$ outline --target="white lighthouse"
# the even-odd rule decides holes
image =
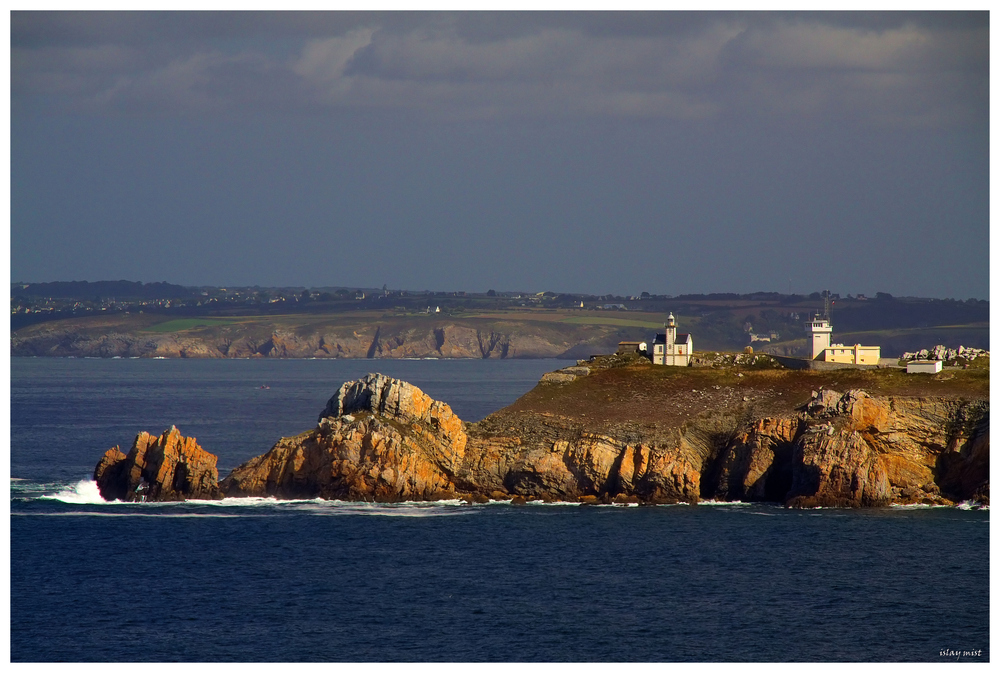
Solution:
[[[670,313],[664,327],[664,333],[655,336],[652,360],[653,364],[675,366],[689,366],[693,351],[693,339],[691,334],[685,333],[678,334],[675,317]]]
[[[673,348],[676,341],[676,323],[675,318],[671,312],[668,316],[667,322],[665,324],[665,335],[666,353],[673,353]]]
[[[805,329],[810,338],[811,344],[811,352],[810,359],[815,359],[824,353],[825,350],[830,347],[831,339],[832,327],[828,319],[817,315],[805,323]]]

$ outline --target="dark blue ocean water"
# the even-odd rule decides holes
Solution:
[[[989,660],[989,512],[947,508],[798,511],[744,504],[649,507],[440,503],[387,505],[308,501],[231,500],[218,503],[101,504],[87,479],[102,451],[115,443],[128,444],[137,430],[161,431],[172,422],[220,456],[220,473],[267,449],[277,437],[307,429],[339,383],[376,369],[411,381],[471,421],[511,402],[560,361],[195,361],[14,359],[11,363],[11,476],[11,629],[12,661],[948,661],[942,650],[981,651],[966,660]]]

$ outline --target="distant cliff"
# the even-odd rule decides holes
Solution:
[[[956,395],[955,384],[941,386],[939,395],[876,395],[854,387],[846,390],[816,389],[798,404],[802,386],[826,379],[804,372],[695,372],[670,368],[608,369],[588,373],[578,366],[575,373],[541,384],[514,405],[475,424],[463,424],[445,403],[433,400],[412,385],[376,373],[342,386],[331,398],[314,429],[279,441],[270,451],[239,466],[218,485],[218,493],[228,496],[322,497],[353,500],[518,499],[668,503],[707,499],[778,502],[794,506],[879,506],[897,503],[951,504],[967,500],[989,503],[989,394]],[[639,411],[617,414],[656,390],[655,377],[689,399],[675,398],[670,413]],[[99,484],[107,470],[107,455],[96,472]],[[577,409],[576,415],[551,412],[561,408]],[[710,383],[734,376],[732,386]],[[839,374],[864,378],[870,372]],[[631,377],[632,387],[617,385]],[[595,408],[607,412],[592,418]]]
[[[60,357],[271,358],[574,358],[587,357],[594,353],[613,352],[620,340],[645,338],[650,329],[547,321],[475,319],[391,318],[324,324],[278,325],[264,321],[213,322],[209,319],[178,321],[185,328],[167,332],[154,331],[160,327],[126,319],[58,321],[23,328],[11,335],[11,356]]]

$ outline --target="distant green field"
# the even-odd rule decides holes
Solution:
[[[560,320],[561,322],[575,324],[609,325],[627,327],[641,327],[654,329],[663,327],[663,322],[653,322],[615,318],[591,317],[571,317]]]
[[[240,323],[246,320],[239,320],[220,318],[203,318],[187,318],[171,320],[151,326],[142,330],[146,332],[165,333],[175,332],[193,329],[199,327],[208,327]]]

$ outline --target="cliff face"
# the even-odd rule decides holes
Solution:
[[[620,426],[600,432],[574,418],[548,413],[497,414],[469,427],[446,406],[409,384],[375,373],[340,387],[327,403],[314,430],[279,441],[270,451],[239,466],[218,487],[223,495],[390,501],[453,498],[521,497],[547,500],[618,501],[665,503],[708,499],[779,502],[795,506],[877,506],[895,503],[950,503],[972,499],[988,503],[989,419],[988,401],[941,397],[873,396],[859,389],[815,391],[810,402],[786,414],[756,416],[747,409],[710,409],[681,423]],[[107,453],[96,471],[108,475],[140,461],[147,440],[138,440],[127,460],[115,448]],[[159,493],[171,498],[183,490],[161,487]],[[130,466],[127,487],[134,487],[136,468]],[[172,481],[166,473],[156,483]]]
[[[736,465],[746,455],[749,464],[734,470],[735,476],[745,475],[735,490],[730,482],[716,485],[717,495],[773,500],[789,484],[781,501],[800,506],[876,506],[894,503],[940,503],[977,498],[988,500],[988,477],[989,418],[987,402],[942,399],[870,396],[860,389],[840,393],[828,390],[817,392],[798,419],[776,422],[768,418],[758,422],[724,453],[725,459]]]
[[[207,325],[170,333],[146,331],[139,327],[127,330],[126,325],[100,325],[85,321],[62,321],[26,327],[11,335],[11,356],[218,358],[491,358],[527,358],[576,357],[570,350],[589,353],[612,350],[620,339],[645,334],[641,328],[630,328],[627,334],[614,326],[580,325],[480,320],[446,321],[429,318],[370,320],[351,325],[317,326],[308,324],[293,326],[250,321],[224,325]]]
[[[218,487],[217,457],[201,448],[194,438],[183,438],[177,428],[173,426],[157,438],[143,431],[137,435],[128,454],[123,454],[117,447],[107,450],[95,469],[94,477],[102,497],[106,500],[139,501],[167,501],[191,499],[215,499],[221,497]]]

